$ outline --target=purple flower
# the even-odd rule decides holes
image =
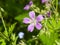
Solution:
[[[47,13],[48,18],[49,16],[50,18],[51,13],[49,10]]]
[[[48,1],[49,0],[42,0],[42,3],[44,3]]]
[[[27,4],[24,8],[24,10],[29,10],[30,6],[28,5]]]
[[[31,0],[29,3],[30,6],[34,4],[33,3]]]
[[[28,31],[32,32],[34,29],[35,26],[39,31],[42,27],[42,26],[39,22],[43,20],[43,16],[42,15],[38,15],[36,18],[35,13],[36,12],[33,11],[29,12],[29,14],[30,18],[24,18],[23,23],[28,24],[31,24],[29,25],[28,25],[28,29],[27,27]]]
[[[27,4],[24,8],[24,10],[29,10],[31,5],[34,3],[31,1],[30,0],[29,4]]]

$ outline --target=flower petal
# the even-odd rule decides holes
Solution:
[[[33,3],[31,0],[29,3],[30,6],[34,4]]]
[[[36,27],[39,31],[42,27],[43,26],[39,23],[36,23]]]
[[[44,19],[42,15],[38,15],[36,19],[38,21],[42,21]]]
[[[42,0],[42,4],[43,3],[47,2],[47,0]]]
[[[34,29],[34,24],[30,24],[28,27],[28,31],[32,32]]]
[[[24,18],[23,23],[27,24],[30,23],[31,23],[31,19],[27,18]]]
[[[24,8],[24,10],[29,10],[30,6],[28,5],[27,4]]]
[[[35,13],[36,12],[33,11],[29,12],[29,15],[31,19],[34,19],[35,17]]]

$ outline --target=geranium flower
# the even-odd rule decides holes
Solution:
[[[35,13],[36,12],[33,11],[29,12],[29,14],[30,18],[26,18],[28,17],[24,18],[23,23],[27,24],[31,24],[27,26],[29,27],[28,28],[27,27],[28,31],[32,32],[34,29],[35,26],[39,31],[42,27],[42,25],[38,22],[41,22],[43,20],[43,16],[42,15],[38,15],[36,18]]]
[[[30,0],[29,4],[27,4],[24,8],[24,10],[29,10],[31,5],[33,5],[33,2],[31,1]]]

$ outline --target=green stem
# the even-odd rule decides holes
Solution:
[[[2,16],[1,12],[0,10],[0,15],[3,25],[5,29],[6,31],[7,29]]]
[[[2,21],[3,25],[5,29],[6,32],[7,30],[7,29],[2,16],[1,11],[0,9],[0,17]],[[8,40],[9,42],[9,40],[5,35],[0,32],[0,34],[3,38],[4,36],[4,39]]]
[[[58,0],[56,0],[56,12],[58,9]]]
[[[38,45],[38,41],[36,39],[35,44],[36,45]]]

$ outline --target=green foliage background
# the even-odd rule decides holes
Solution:
[[[0,14],[1,15],[2,15],[4,23],[5,23],[7,29],[4,29],[4,26],[1,19],[1,16],[0,16],[0,45],[60,45],[60,9],[59,11],[60,7],[60,4],[58,4],[58,10],[57,8],[58,11],[52,14],[51,18],[47,19],[42,22],[43,23],[43,27],[45,27],[39,31],[38,32],[36,28],[32,33],[27,31],[27,27],[28,25],[23,24],[23,19],[24,17],[28,17],[28,15],[29,11],[32,11],[30,10],[28,11],[27,11],[23,9],[25,5],[29,3],[29,0],[0,0],[0,8],[3,8],[1,9],[0,10],[1,14]],[[45,5],[41,3],[41,0],[33,0],[33,1],[37,8],[38,6],[41,10],[45,8],[43,6]],[[22,40],[18,38],[18,33],[20,32],[24,32],[25,33],[24,38],[23,40],[22,38]],[[22,42],[21,43],[21,44],[18,43]],[[57,1],[59,2],[60,0]],[[53,8],[52,11],[53,13]],[[54,4],[55,6],[55,3]],[[57,15],[59,16],[56,16]]]

